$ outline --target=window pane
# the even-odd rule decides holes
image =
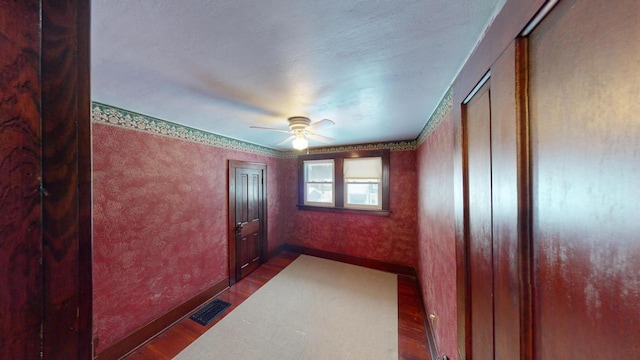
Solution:
[[[307,184],[306,193],[306,202],[330,203],[329,204],[333,203],[333,184],[319,184],[315,183],[313,184]]]
[[[347,204],[352,205],[379,206],[379,184],[377,183],[374,184],[370,183],[347,183],[346,186]]]
[[[327,162],[328,161],[318,162],[305,162],[306,178],[306,182],[333,182],[334,177],[333,170],[333,161]]]

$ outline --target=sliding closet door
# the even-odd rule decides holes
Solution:
[[[523,152],[526,147],[526,124],[523,116],[519,115],[519,102],[524,96],[526,89],[522,70],[524,43],[519,40],[511,43],[490,69],[490,77],[462,108],[464,132],[465,194],[465,261],[466,285],[462,293],[466,293],[463,324],[468,327],[464,332],[465,355],[467,359],[481,360],[529,358],[530,338],[526,325],[529,321],[527,308],[528,282],[520,280],[528,275],[528,238],[525,229],[528,199],[523,189],[528,185],[522,180],[527,178],[527,158]]]
[[[530,108],[532,159],[533,233],[536,265],[534,279],[534,339],[536,359],[640,359],[640,55],[640,0],[619,0],[614,1],[562,1],[530,36]]]
[[[526,87],[521,69],[524,62],[523,43],[519,40],[511,43],[498,59],[491,67],[491,146],[493,251],[494,275],[494,337],[495,359],[529,359],[530,337],[526,325],[529,320],[527,309],[528,282],[520,280],[528,277],[528,262],[527,211],[528,199],[526,189],[527,170],[526,139],[523,135],[526,131],[525,119],[518,102],[525,97]]]
[[[494,324],[493,283],[494,272],[493,263],[492,208],[491,159],[491,109],[489,83],[486,83],[465,107],[465,133],[467,148],[467,209],[468,229],[467,238],[468,258],[467,262],[470,321],[471,351],[474,359],[493,359],[494,349]]]

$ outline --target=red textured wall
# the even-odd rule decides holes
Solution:
[[[284,241],[283,228],[276,220],[281,218],[281,208],[279,170],[285,160],[256,155],[100,124],[93,124],[94,236],[94,336],[99,338],[98,353],[183,302],[228,276],[227,231],[228,201],[228,159],[267,163],[268,169],[268,229],[269,249],[272,250]]]
[[[357,214],[347,214],[311,211],[298,211],[295,207],[297,200],[296,185],[286,193],[290,194],[287,203],[293,204],[291,221],[288,225],[291,234],[287,242],[291,244],[343,254],[398,264],[417,266],[416,249],[416,209],[417,203],[416,192],[416,151],[393,151],[390,157],[390,205],[391,215],[387,217]],[[293,180],[297,179],[297,159],[288,160],[287,170]]]
[[[417,152],[418,192],[418,244],[419,260],[418,273],[423,291],[422,295],[428,314],[435,313],[437,317],[434,330],[439,352],[453,359],[457,359],[456,282],[455,240],[454,210],[453,205],[453,137],[451,112],[428,138],[422,143]]]
[[[220,148],[97,123],[93,126],[94,226],[94,336],[99,338],[98,353],[207,288],[228,276],[227,233],[228,193],[227,180],[229,159],[262,162],[268,166],[268,247],[270,252],[285,242],[317,249],[404,265],[416,266],[416,192],[416,151],[391,152],[390,187],[391,216],[387,217],[360,215],[349,215],[297,210],[297,159],[279,159]]]

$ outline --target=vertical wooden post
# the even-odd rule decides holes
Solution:
[[[68,0],[41,3],[42,22],[41,27],[41,85],[42,173],[42,218],[43,230],[42,249],[43,289],[42,349],[43,359],[88,359],[92,357],[91,335],[92,331],[91,286],[91,174],[89,48],[89,0]]]

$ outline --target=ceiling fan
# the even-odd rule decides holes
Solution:
[[[316,134],[315,131],[336,124],[331,120],[325,119],[312,123],[309,118],[300,116],[289,117],[289,130],[255,126],[251,126],[250,128],[260,129],[293,134],[275,145],[282,145],[292,141],[293,149],[302,150],[308,147],[308,139],[329,143],[335,140],[334,139],[324,136]]]

